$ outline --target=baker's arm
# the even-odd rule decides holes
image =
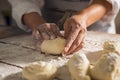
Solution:
[[[9,2],[12,6],[12,15],[16,22],[18,26],[22,29],[26,31],[31,31],[31,29],[27,26],[28,24],[29,23],[25,22],[23,24],[23,15],[25,14],[29,14],[27,17],[29,16],[31,19],[31,14],[33,13],[33,15],[32,16],[36,18],[37,16],[37,18],[41,16],[40,7],[40,5],[36,3],[40,3],[36,1],[39,1],[37,0],[8,0]],[[39,22],[39,19],[35,19],[38,20]],[[32,19],[33,21],[34,19],[35,18]],[[25,20],[26,21],[26,17]]]
[[[90,26],[92,24],[99,20],[103,17],[109,12],[112,11],[113,6],[112,6],[111,2],[110,4],[107,0],[93,0],[91,4],[85,9],[81,11],[78,12],[66,21],[64,25],[65,33],[65,38],[67,39],[67,43],[64,50],[65,54],[68,54],[73,53],[79,50],[83,47],[84,40],[86,35],[86,30],[87,32],[86,28]]]
[[[89,7],[77,13],[78,16],[83,16],[84,16],[84,17],[86,21],[86,26],[89,27],[89,25],[90,25],[101,19],[102,17],[110,11],[112,10],[112,4],[110,3],[106,0],[93,0],[92,3],[88,6]],[[80,17],[78,17],[78,18],[79,18]]]
[[[30,12],[32,13],[24,14],[22,20],[26,26],[27,25],[29,27],[33,30],[42,24],[46,22],[37,12]]]

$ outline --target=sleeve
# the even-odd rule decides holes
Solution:
[[[108,23],[113,21],[114,19],[115,21],[115,18],[117,15],[120,9],[120,0],[105,0],[108,1],[111,5],[112,3],[112,10],[108,12],[107,13],[101,20],[101,21],[105,22],[109,22]]]
[[[31,31],[31,29],[25,25],[23,24],[22,20],[22,16],[27,13],[36,12],[40,14],[41,16],[40,7],[37,3],[38,2],[34,2],[38,0],[8,0],[9,2],[12,6],[12,15],[16,22],[19,27],[20,28],[26,31],[27,32]]]

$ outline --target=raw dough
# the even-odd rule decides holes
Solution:
[[[89,65],[89,62],[86,56],[84,55],[86,54],[78,53],[74,55],[73,55],[68,62],[68,68],[71,75],[72,80],[90,80],[90,78],[87,74],[88,69]]]
[[[56,66],[50,63],[39,61],[41,62],[36,62],[30,65],[25,67],[23,70],[22,75],[23,73],[23,77],[29,80],[52,80],[52,79],[55,75],[57,71],[57,70]]]
[[[101,58],[97,61],[95,65],[92,65],[94,66],[90,68],[90,74],[93,79],[98,80],[116,80],[117,77],[120,76],[120,64],[119,60],[120,62],[120,57],[117,53],[111,52],[107,54],[103,54]]]
[[[66,43],[66,40],[64,38],[58,37],[58,38],[51,40],[44,40],[41,45],[40,47],[41,51],[46,53],[53,54],[61,54],[63,51],[64,47]]]
[[[108,52],[114,52],[114,51],[120,54],[120,42],[116,41],[108,41],[104,42],[103,46],[105,53]]]

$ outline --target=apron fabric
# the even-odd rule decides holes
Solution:
[[[45,2],[43,3],[45,3],[41,11],[42,13],[43,18],[48,22],[53,23],[57,23],[58,27],[59,25],[60,30],[63,30],[63,25],[66,19],[70,17],[74,11],[75,12],[80,11],[86,8],[89,4],[91,0],[44,0]],[[98,31],[102,32],[115,33],[115,25],[114,21],[107,23],[105,23],[100,20],[98,21],[90,26],[90,27],[87,28],[87,30],[92,31]]]
[[[43,8],[42,9],[42,15],[45,19],[46,20],[49,22],[55,22],[56,23],[65,15],[66,11],[71,12],[79,11],[87,7],[89,3],[90,0],[45,0],[45,2],[43,3],[45,3]]]

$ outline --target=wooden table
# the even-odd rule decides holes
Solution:
[[[14,65],[17,65],[23,67],[33,62],[42,60],[43,61],[48,61],[52,59],[56,59],[60,56],[45,55],[40,53],[40,51],[36,51],[34,47],[34,41],[31,35],[28,34],[24,35],[26,34],[22,35],[21,35],[8,38],[2,39],[0,39],[0,80],[2,79],[4,80],[25,80],[23,79],[22,79],[21,74],[22,69],[19,68]],[[103,42],[107,40],[116,41],[120,41],[120,35],[108,34],[104,33],[92,32],[88,32],[85,43],[85,47],[82,50],[89,52],[93,52],[97,51],[102,50],[102,46]]]

